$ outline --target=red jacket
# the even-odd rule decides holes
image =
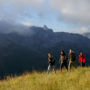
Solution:
[[[85,63],[85,56],[83,56],[79,55],[79,63],[83,63],[81,62]]]

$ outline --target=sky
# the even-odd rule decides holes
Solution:
[[[43,27],[43,25],[47,25],[47,27],[51,28],[56,32],[63,32],[61,31],[67,32],[78,33],[82,34],[83,33],[90,32],[90,0],[0,0],[0,19],[1,21],[5,21],[9,23],[18,24],[22,24],[28,26],[38,26]]]

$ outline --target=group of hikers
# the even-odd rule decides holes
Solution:
[[[77,67],[76,62],[76,56],[73,50],[71,49],[70,48],[69,53],[67,56],[64,51],[65,50],[61,50],[59,62],[60,66],[61,73],[64,66],[66,66],[64,67],[68,70],[67,71],[71,69],[71,67],[75,67],[76,68]],[[55,61],[55,60],[51,52],[50,54],[49,52],[48,57],[48,67],[47,74],[49,74],[50,70],[53,69],[56,74]],[[85,65],[85,56],[83,52],[82,51],[78,57],[78,61],[81,67],[84,67]],[[69,60],[69,65],[68,63]]]

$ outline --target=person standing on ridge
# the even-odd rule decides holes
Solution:
[[[85,55],[81,52],[78,59],[81,66],[82,67],[86,66],[85,65],[85,60],[86,62],[85,57]]]
[[[75,53],[71,50],[73,49],[70,49],[68,57],[69,58],[69,62],[68,69],[70,70],[72,66],[75,67],[76,67],[76,58]]]
[[[64,65],[65,66],[68,72],[67,58],[67,57],[64,51],[62,50],[61,49],[61,53],[59,61],[60,65],[60,69],[62,73],[62,69]]]
[[[55,59],[53,57],[52,53],[49,53],[48,56],[48,67],[47,74],[49,74],[50,70],[53,69],[56,74],[55,63]]]

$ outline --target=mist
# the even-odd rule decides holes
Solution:
[[[0,33],[8,33],[6,34],[15,32],[20,34],[24,34],[25,31],[26,33],[29,29],[29,27],[22,24],[13,22],[12,24],[12,22],[8,22],[3,20],[0,20]]]

